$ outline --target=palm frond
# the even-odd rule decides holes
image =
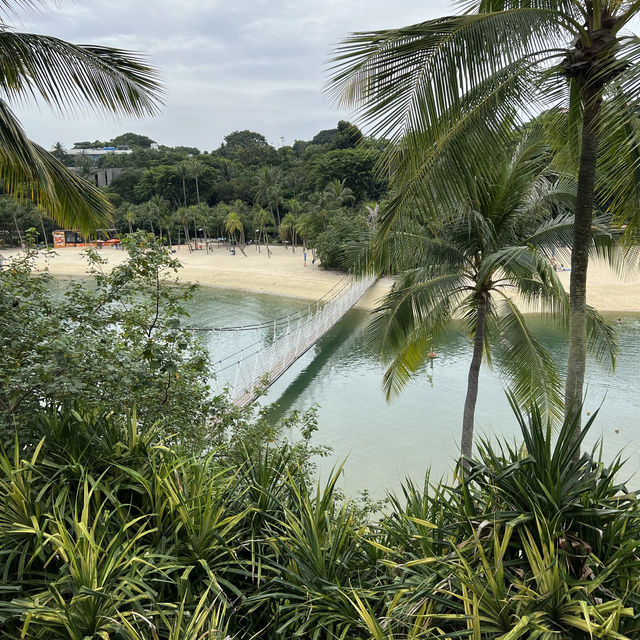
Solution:
[[[587,317],[587,344],[590,353],[598,363],[609,368],[612,372],[615,369],[616,359],[619,353],[618,334],[615,328],[603,318],[599,312],[588,304],[586,309]]]
[[[469,90],[495,78],[496,74],[516,62],[544,57],[554,41],[560,49],[564,42],[564,27],[555,10],[535,9],[528,7],[485,14],[449,16],[399,29],[357,33],[351,35],[338,46],[331,68],[331,77],[328,92],[343,106],[354,106],[363,123],[373,126],[374,132],[397,141],[414,131],[431,127],[453,108],[465,106],[462,98]]]
[[[482,282],[495,275],[495,282],[494,287],[499,290],[510,289],[523,297],[528,304],[535,307],[539,311],[564,314],[568,306],[568,298],[554,268],[543,253],[534,247],[529,245],[503,248],[485,257],[477,275]]]
[[[355,107],[355,115],[374,133],[390,139],[382,170],[393,170],[393,183],[399,186],[398,193],[381,217],[381,228],[389,228],[389,219],[401,214],[404,204],[425,206],[437,191],[441,201],[446,201],[448,191],[462,189],[473,183],[477,174],[487,169],[486,149],[500,149],[511,133],[503,125],[505,120],[522,118],[540,100],[538,62],[561,53],[565,39],[565,26],[556,11],[527,7],[488,14],[446,17],[401,29],[353,34],[338,47],[332,66],[329,92],[341,104]],[[451,176],[446,189],[438,189],[443,176]]]
[[[554,10],[559,11],[566,15],[567,17],[577,21],[584,20],[586,16],[579,3],[574,0],[454,0],[454,4],[460,6],[462,10],[471,13],[486,13],[498,11],[510,10],[518,8],[531,8],[541,10]]]
[[[43,210],[60,224],[67,228],[78,228],[87,233],[94,229],[106,226],[111,217],[111,208],[104,195],[97,189],[70,171],[58,160],[47,151],[29,140],[16,118],[4,101],[0,100],[0,173],[5,191],[17,199],[26,199],[34,201]]]
[[[388,398],[399,392],[425,361],[433,336],[437,335],[451,320],[452,314],[469,292],[469,288],[464,276],[456,272],[423,279],[424,272],[417,270],[404,275],[376,310],[368,331],[369,338],[379,351],[383,361],[391,361],[383,380],[383,388]]]
[[[48,5],[54,5],[58,4],[58,0],[0,0],[0,15],[4,15],[13,18],[18,17],[18,9],[32,13],[36,13]]]
[[[376,273],[399,273],[426,265],[432,265],[432,269],[445,273],[457,270],[464,271],[468,264],[467,259],[459,246],[438,235],[437,230],[433,233],[417,225],[412,225],[412,228],[394,230],[385,241],[380,241],[374,236],[371,249],[368,253],[369,265]],[[411,225],[411,220],[405,221]]]
[[[563,392],[561,380],[552,356],[538,340],[528,327],[524,317],[509,297],[501,293],[502,301],[496,303],[500,338],[494,351],[500,362],[501,374],[507,382],[511,391],[521,406],[527,406],[533,401],[548,420],[562,417],[562,404]]]
[[[22,101],[36,96],[42,98],[46,104],[60,112],[86,105],[93,109],[138,116],[152,115],[157,112],[162,102],[162,95],[157,72],[147,64],[142,55],[113,48],[72,44],[50,36],[11,32],[0,30],[0,87],[8,100],[12,102]]]

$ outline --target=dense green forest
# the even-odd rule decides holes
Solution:
[[[94,160],[87,154],[70,155],[59,142],[51,149],[53,154],[88,179],[97,169],[116,168],[124,169],[105,190],[114,207],[114,226],[121,234],[143,229],[163,238],[166,244],[232,236],[245,242],[265,241],[305,246],[317,251],[325,268],[342,268],[343,246],[367,229],[367,215],[386,194],[388,183],[374,168],[380,157],[381,143],[364,137],[358,127],[341,120],[335,129],[322,130],[309,141],[298,140],[292,145],[275,148],[259,133],[248,131],[231,132],[218,149],[208,152],[189,147],[168,147],[156,144],[148,137],[127,132],[109,141],[75,142],[74,149],[88,149],[109,146],[129,146],[131,154],[106,154]],[[41,242],[50,243],[54,223],[32,206],[16,204],[7,198],[0,200],[0,230],[4,244],[19,244],[28,228],[36,228]],[[239,222],[230,234],[228,220],[232,213]]]

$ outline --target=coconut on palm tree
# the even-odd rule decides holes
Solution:
[[[460,0],[461,13],[402,28],[351,34],[338,48],[332,75],[332,87],[341,102],[357,108],[360,121],[375,133],[391,139],[384,156],[384,167],[390,172],[396,196],[380,217],[381,228],[389,230],[408,201],[423,205],[433,198],[457,200],[476,176],[492,172],[485,155],[486,149],[500,149],[508,136],[501,124],[505,118],[524,120],[546,108],[569,115],[563,139],[573,145],[579,170],[571,258],[569,358],[565,390],[565,410],[578,418],[583,394],[587,337],[586,281],[594,202],[600,194],[610,213],[625,215],[628,211],[616,205],[634,200],[630,193],[640,186],[636,164],[620,163],[630,149],[638,148],[638,136],[629,124],[635,119],[640,86],[640,39],[625,29],[640,12],[640,3],[635,0]],[[616,144],[600,145],[604,135]],[[463,147],[466,162],[460,162]],[[626,186],[626,196],[619,191]]]
[[[138,55],[108,47],[72,44],[54,37],[14,32],[6,20],[15,16],[16,9],[39,10],[42,6],[58,4],[48,0],[4,0],[0,5],[0,63],[2,82],[0,101],[0,174],[5,192],[19,199],[29,198],[62,226],[88,232],[107,225],[111,215],[111,207],[102,192],[68,170],[59,159],[29,139],[13,111],[11,106],[20,106],[35,96],[58,112],[68,112],[83,103],[97,110],[126,115],[145,116],[157,112],[160,102],[160,90],[155,71]]]
[[[463,417],[461,448],[463,456],[471,456],[475,412],[481,364],[485,358],[496,363],[518,401],[526,403],[533,401],[550,417],[561,414],[561,384],[553,359],[528,327],[517,300],[523,300],[529,309],[545,310],[562,322],[567,308],[566,294],[551,263],[552,251],[570,236],[574,219],[567,214],[552,218],[552,213],[573,200],[572,189],[563,181],[547,175],[549,159],[539,135],[534,132],[524,137],[510,153],[493,152],[488,170],[476,178],[469,196],[452,206],[450,199],[440,204],[441,220],[425,226],[419,216],[404,217],[403,224],[376,231],[372,253],[379,267],[401,269],[402,273],[378,310],[371,328],[384,356],[391,361],[383,382],[388,397],[399,390],[418,372],[431,350],[431,341],[455,319],[461,320],[474,340]],[[593,335],[611,356],[615,352],[615,343],[598,316],[593,314]]]

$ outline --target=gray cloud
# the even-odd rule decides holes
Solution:
[[[196,146],[204,150],[216,148],[227,133],[241,128],[262,132],[273,144],[311,138],[319,130],[332,127],[350,114],[332,109],[323,95],[326,62],[333,46],[351,31],[401,26],[445,14],[450,8],[445,0],[408,0],[397,4],[382,0],[179,0],[87,0],[75,2],[65,1],[60,8],[35,16],[24,16],[18,30],[50,34],[77,43],[98,44],[145,52],[161,73],[166,91],[166,106],[157,117],[140,120],[124,119],[116,121],[87,112],[60,119],[43,108],[21,108],[18,113],[31,138],[48,147],[58,140],[68,145],[77,140],[106,139],[128,130],[148,135],[162,144]]]

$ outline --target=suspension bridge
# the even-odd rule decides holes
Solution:
[[[350,277],[338,283],[324,296],[300,311],[266,322],[249,325],[224,327],[213,329],[219,331],[255,334],[255,340],[248,345],[214,363],[215,391],[220,393],[227,389],[233,403],[241,407],[251,403],[277,380],[354,306],[375,281],[374,275],[357,279]]]

